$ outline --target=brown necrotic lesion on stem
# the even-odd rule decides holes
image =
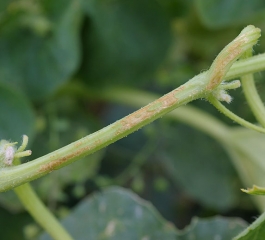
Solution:
[[[224,48],[217,57],[210,68],[208,74],[209,81],[206,87],[206,91],[211,91],[215,89],[222,81],[229,69],[236,60],[247,50],[252,49],[252,47],[257,41],[260,36],[260,29],[256,28],[253,26],[248,26],[240,33],[238,37]]]
[[[228,70],[227,68],[230,62],[238,56],[240,55],[240,46],[242,46],[242,42],[236,42],[236,43],[228,47],[227,52],[231,52],[224,58],[217,58],[214,63],[215,65],[211,74],[210,80],[207,86],[206,85],[206,89],[211,91],[212,90],[216,88],[222,81],[225,75]]]
[[[129,115],[121,120],[121,128],[117,130],[117,135],[121,132],[133,128],[137,126],[141,123],[146,121],[147,120],[160,113],[164,110],[162,109],[167,109],[173,106],[178,102],[178,98],[176,97],[176,93],[184,89],[185,88],[184,86],[180,86],[180,87],[167,94],[151,103],[144,107]]]

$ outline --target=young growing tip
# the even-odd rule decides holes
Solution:
[[[229,69],[236,60],[245,52],[253,47],[257,42],[260,36],[260,29],[253,26],[249,25],[241,31],[241,33],[230,43],[220,52],[216,58],[208,71],[207,76],[209,80],[207,84],[206,89],[210,92],[216,88],[222,81]]]

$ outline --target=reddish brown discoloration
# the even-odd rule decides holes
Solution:
[[[39,168],[39,172],[50,172],[54,170],[59,168],[61,165],[69,160],[81,155],[82,154],[90,149],[90,147],[86,147],[79,149],[79,150],[65,156],[51,162],[43,165]]]
[[[242,45],[245,43],[244,38],[240,41],[237,41],[226,49],[227,54],[228,53],[225,59],[223,59],[217,58],[214,63],[214,69],[211,75],[212,75],[208,85],[206,87],[207,90],[212,90],[221,83],[222,80],[228,69],[226,69],[227,65],[229,64],[235,59],[239,56],[242,50]]]
[[[186,87],[184,86],[180,86],[180,87],[167,94],[155,101],[148,105],[129,115],[120,121],[120,122],[122,126],[116,131],[115,135],[118,135],[123,132],[129,129],[131,129],[144,121],[157,114],[163,110],[163,109],[171,107],[173,105],[178,102],[178,100],[175,96],[177,92],[181,91]]]
[[[116,130],[115,135],[119,135],[125,131],[129,129],[133,129],[137,124],[140,128],[140,124],[144,121],[159,113],[164,109],[167,109],[179,101],[176,97],[176,94],[181,91],[186,87],[181,85],[180,87],[167,94],[155,101],[133,113],[124,118],[120,120],[121,127]],[[79,141],[73,144],[77,148],[72,153],[65,156],[57,159],[56,160],[56,156],[52,156],[55,160],[49,163],[43,165],[39,168],[39,172],[50,172],[61,167],[65,163],[74,158],[79,156],[92,149],[96,149],[100,145],[101,145],[103,140],[99,139],[89,145],[89,146],[82,148],[83,141]],[[112,127],[116,129],[116,125]]]
[[[79,141],[74,143],[75,147],[79,147],[82,143],[83,142]]]

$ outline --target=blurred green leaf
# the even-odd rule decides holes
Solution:
[[[15,191],[9,191],[5,192],[1,192],[0,195],[0,203],[1,207],[5,209],[14,214],[20,212],[24,209],[21,202],[20,202],[18,198],[14,192]]]
[[[162,7],[166,9],[166,10],[172,18],[182,17],[186,15],[190,8],[189,9],[191,2],[192,4],[192,0],[158,0]]]
[[[138,84],[149,79],[158,66],[163,60],[168,50],[170,42],[170,25],[169,18],[164,10],[156,1],[148,0],[122,1],[124,0],[108,1],[103,1],[91,0],[89,1],[84,1],[84,8],[89,18],[89,22],[86,26],[85,31],[85,50],[83,67],[84,79],[91,85],[96,85],[102,87],[102,84],[121,84],[125,85]]]
[[[158,153],[165,164],[166,168],[176,184],[184,188],[184,191],[206,206],[221,210],[226,210],[233,207],[237,204],[238,197],[240,193],[238,183],[237,177],[232,165],[227,157],[225,153],[219,145],[209,137],[191,128],[180,125],[169,126],[165,124],[160,131],[160,137],[163,137],[163,144],[162,151]],[[217,199],[223,199],[220,201]]]
[[[252,224],[237,236],[232,240],[260,240],[265,238],[265,213],[263,213],[260,217],[255,220]]]
[[[137,197],[136,195],[129,191],[117,187],[113,187],[96,194],[82,201],[63,222],[65,227],[76,240],[99,239],[138,239],[150,239],[154,240],[169,239],[176,240],[176,234],[173,226],[162,219],[155,209],[151,205]],[[42,240],[51,239],[46,235],[39,238]]]
[[[34,128],[35,120],[34,114],[31,106],[26,97],[21,94],[20,92],[13,88],[2,83],[0,83],[0,107],[1,111],[0,118],[0,139],[5,139],[20,142],[23,134],[30,136],[32,136]]]
[[[198,10],[199,15],[201,19],[206,26],[210,28],[215,29],[233,26],[244,23],[249,23],[251,19],[255,18],[255,17],[264,15],[265,9],[265,2],[262,0],[232,0],[234,1],[228,0],[196,0],[195,3]]]
[[[181,236],[180,236],[179,240],[192,240],[190,239],[199,240],[230,240],[246,227],[247,225],[244,221],[238,218],[228,218],[217,216],[218,217],[214,217],[205,219],[194,218],[190,226],[187,227],[184,231],[183,235]]]
[[[31,217],[26,213],[22,213],[14,215],[9,213],[5,210],[1,208],[0,209],[0,213],[1,219],[0,217],[1,233],[1,239],[6,240],[12,239],[13,240],[26,240],[23,233],[23,228],[32,221]]]
[[[153,206],[139,198],[130,191],[116,187],[111,187],[82,201],[63,222],[63,224],[76,240],[99,239],[124,239],[133,240],[146,239],[181,240],[198,239],[196,240],[217,239],[229,240],[243,229],[246,225],[242,220],[234,218],[227,218],[217,217],[204,220],[195,219],[190,226],[183,231],[177,231],[172,224],[162,219]],[[40,240],[46,240],[50,239],[46,233],[40,237]]]
[[[264,159],[265,153],[265,135],[251,130],[239,127],[231,131],[230,130],[229,142],[231,143],[226,146],[228,152],[231,156],[233,162],[236,167],[241,179],[245,185],[244,187],[248,187],[254,185],[265,186],[265,177],[264,179],[265,163]],[[265,204],[264,197],[260,196],[252,196],[260,210],[264,210]]]
[[[77,68],[80,58],[79,33],[82,15],[80,1],[64,0],[54,1],[50,0],[46,0],[38,2],[30,0],[22,0],[18,1],[9,1],[9,4],[0,5],[1,7],[0,12],[2,17],[0,20],[0,32],[1,36],[0,41],[0,81],[5,82],[9,82],[20,87],[28,96],[34,99],[40,99],[45,97],[50,94],[69,78]]]
[[[35,159],[61,147],[62,147],[89,134],[100,128],[100,124],[97,123],[90,114],[89,114],[80,106],[80,102],[68,97],[61,97],[60,99],[52,101],[45,107],[43,107],[43,111],[38,117],[42,123],[36,133],[34,141],[30,140],[32,155],[27,159]],[[102,157],[104,156],[105,150],[101,150],[80,160],[75,162],[70,165],[53,172],[49,177],[37,179],[32,184],[41,199],[56,206],[58,202],[66,200],[65,188],[71,186],[72,193],[83,193],[81,197],[85,195],[85,191],[79,191],[87,180],[93,178],[97,173]],[[12,212],[18,212],[23,209],[21,204],[16,196],[12,192],[0,193],[0,205]]]
[[[82,106],[81,102],[71,97],[60,97],[59,99],[51,101],[47,104],[43,110],[42,115],[40,115],[44,122],[44,128],[40,129],[32,146],[33,153],[31,158],[37,158],[79,139],[86,136],[99,129],[101,125],[95,121],[93,117],[88,113],[87,109]],[[105,152],[104,149],[77,161],[70,165],[53,172],[48,178],[40,178],[33,183],[37,191],[43,199],[51,201],[57,201],[64,200],[64,188],[69,185],[73,186],[73,192],[75,192],[75,187],[80,188],[79,184],[83,184],[88,179],[93,178],[96,174],[101,160]]]

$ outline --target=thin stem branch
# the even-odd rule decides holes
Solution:
[[[228,80],[229,80],[241,77],[243,75],[249,74],[257,72],[264,71],[265,69],[265,53],[263,53],[246,59],[240,60],[233,64],[226,76],[225,79]]]
[[[66,231],[58,221],[42,202],[36,194],[30,185],[30,184],[26,183],[14,189],[14,190],[16,194],[19,198],[23,205],[26,209],[40,226],[46,230],[54,240],[73,240],[73,239]]]
[[[262,133],[265,133],[265,128],[260,127],[249,122],[238,116],[225,107],[221,102],[217,100],[214,96],[210,95],[208,98],[209,102],[215,107],[222,113],[228,117],[232,120],[245,127]]]
[[[246,74],[248,75],[243,75],[241,78],[242,87],[246,98],[249,105],[254,115],[260,124],[265,128],[265,108],[263,103],[258,93],[255,85],[254,78],[253,74]],[[247,54],[246,52],[246,57],[251,57],[252,53],[251,49]]]
[[[60,239],[69,240],[74,240],[67,232],[60,223],[50,211],[43,203],[37,195],[29,183],[24,184],[15,188],[14,191],[20,200],[24,207],[41,227],[49,233],[51,237],[55,240],[62,240]],[[28,142],[28,138],[25,134],[23,137],[22,145],[18,148],[14,164],[19,166],[21,163],[19,156],[19,154],[27,152],[28,151],[24,151]]]

